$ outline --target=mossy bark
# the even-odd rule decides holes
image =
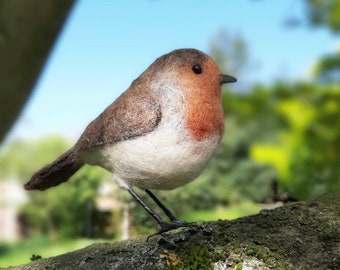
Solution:
[[[219,221],[203,223],[196,227],[188,228],[151,238],[150,242],[146,242],[146,237],[142,236],[136,239],[111,244],[105,243],[92,245],[83,249],[55,257],[37,260],[25,265],[7,268],[12,270],[31,269],[89,269],[93,270],[100,269],[216,269],[321,269],[340,269],[340,191],[322,196],[308,203],[293,203],[271,210],[264,210],[259,214],[231,221]]]

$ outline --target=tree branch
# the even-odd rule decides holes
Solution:
[[[148,243],[145,236],[135,239],[111,244],[107,243],[95,244],[79,250],[55,257],[37,260],[25,265],[7,268],[12,270],[35,269],[89,269],[93,270],[102,269],[219,269],[246,269],[276,269],[340,269],[340,191],[322,196],[315,200],[308,203],[293,203],[271,210],[263,210],[259,214],[231,221],[222,221],[206,222],[195,228],[188,228],[152,238]]]

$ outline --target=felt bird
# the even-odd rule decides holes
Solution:
[[[221,100],[221,86],[225,83],[237,82],[235,78],[221,73],[216,63],[206,54],[195,49],[178,49],[162,56],[154,61],[138,78],[134,80],[129,88],[88,125],[74,146],[52,162],[35,173],[25,185],[26,190],[44,190],[65,182],[85,164],[100,166],[112,173],[112,177],[119,187],[128,191],[133,197],[151,216],[159,224],[160,230],[155,234],[160,234],[179,227],[189,226],[189,223],[177,220],[174,216],[156,197],[150,190],[170,190],[184,185],[195,179],[205,168],[222,139],[224,127],[224,118]],[[135,191],[133,187],[141,188],[150,196],[169,218],[170,222],[165,221],[147,205]]]

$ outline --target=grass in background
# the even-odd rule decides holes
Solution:
[[[243,202],[223,208],[220,207],[213,211],[209,210],[210,211],[197,211],[185,214],[186,215],[181,216],[181,220],[184,220],[189,222],[210,221],[219,220],[217,219],[225,220],[229,220],[254,214],[256,214],[263,208],[259,205],[248,201]]]
[[[15,243],[0,243],[0,268],[28,263],[32,260],[30,259],[32,255],[39,256],[46,258],[69,252],[75,250],[83,248],[98,241],[89,239],[64,240],[62,241],[52,241],[45,237],[38,237],[30,239],[25,240]]]

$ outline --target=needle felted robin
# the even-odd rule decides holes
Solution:
[[[225,83],[237,82],[235,78],[221,73],[216,63],[207,55],[195,49],[179,49],[162,56],[154,61],[131,85],[121,96],[110,105],[94,120],[87,127],[75,145],[61,156],[35,173],[25,186],[27,190],[44,190],[62,183],[66,181],[85,164],[97,165],[111,172],[114,180],[120,187],[128,191],[139,204],[153,217],[160,227],[158,234],[180,227],[188,226],[188,223],[177,220],[171,212],[156,198],[151,189],[170,190],[186,184],[195,179],[203,170],[212,156],[223,136],[224,119],[221,101],[221,86]],[[172,222],[165,222],[162,218],[146,205],[132,187],[137,187],[144,190],[157,204],[169,218]]]

